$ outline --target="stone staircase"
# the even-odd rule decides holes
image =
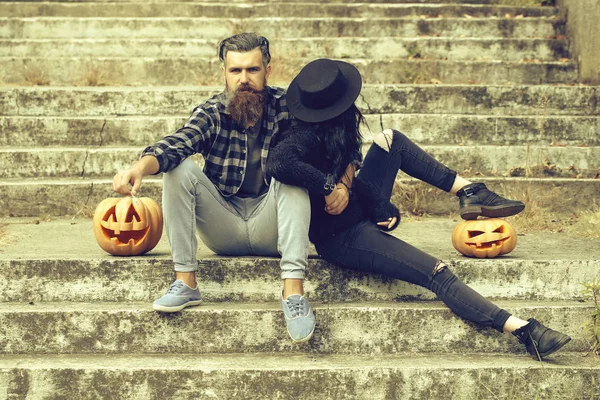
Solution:
[[[289,341],[278,305],[278,259],[220,258],[203,249],[205,265],[199,274],[205,305],[172,315],[155,314],[149,305],[173,279],[166,240],[147,256],[128,259],[107,256],[96,246],[88,217],[99,201],[112,195],[110,181],[116,170],[131,165],[144,147],[176,129],[196,105],[223,88],[215,47],[221,38],[252,29],[270,38],[274,72],[270,83],[284,86],[307,61],[320,57],[340,58],[358,65],[366,82],[359,102],[372,132],[397,127],[459,173],[489,182],[496,189],[523,199],[530,193],[547,194],[538,201],[545,210],[565,214],[594,209],[600,189],[599,87],[578,85],[577,65],[572,59],[557,10],[529,0],[328,2],[259,1],[207,2],[121,2],[92,1],[0,2],[0,236],[0,311],[0,398],[19,399],[71,398],[160,399],[168,398],[345,399],[530,399],[600,399],[600,361],[586,353],[590,346],[581,326],[590,318],[594,306],[580,294],[581,283],[599,277],[600,241],[539,232],[520,236],[516,251],[499,260],[470,260],[459,256],[450,245],[450,232],[456,221],[456,200],[400,174],[395,199],[405,211],[447,216],[403,223],[396,235],[449,262],[457,275],[516,315],[536,318],[574,337],[572,342],[549,362],[539,363],[529,358],[514,338],[478,328],[457,318],[423,289],[408,284],[337,269],[316,258],[311,259],[306,286],[319,322],[312,342],[298,347]],[[142,194],[160,200],[161,180],[155,177],[144,182]],[[427,194],[418,203],[401,195],[406,192]],[[571,198],[568,210],[555,196]]]

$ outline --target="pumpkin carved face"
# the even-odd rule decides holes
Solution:
[[[470,220],[459,223],[454,229],[452,235],[452,242],[456,250],[466,256],[481,258],[492,258],[503,254],[507,254],[515,248],[517,240],[517,236],[513,227],[504,220],[499,218],[490,218],[486,219]]]
[[[108,198],[99,203],[95,211],[93,221],[95,237],[101,248],[112,255],[128,256],[141,255],[153,249],[157,244],[162,236],[163,224],[163,218],[160,206],[153,200],[149,198],[139,198],[126,197],[122,198]]]

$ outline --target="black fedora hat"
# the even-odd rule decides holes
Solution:
[[[349,108],[357,98],[361,90],[362,84],[362,78],[356,67],[346,62],[327,59],[317,59],[307,64],[291,82],[287,92],[287,101],[290,112],[300,120],[308,122],[321,122],[335,117],[341,114]]]

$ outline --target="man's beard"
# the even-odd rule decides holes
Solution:
[[[229,92],[227,107],[227,110],[230,114],[233,120],[243,127],[248,127],[254,125],[262,117],[264,106],[265,90],[258,91],[247,85],[240,85],[233,93]]]

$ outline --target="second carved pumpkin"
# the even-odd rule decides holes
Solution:
[[[481,258],[491,258],[511,252],[516,247],[517,237],[516,232],[513,227],[504,220],[499,218],[481,219],[464,221],[458,224],[454,229],[452,235],[452,242],[456,250],[466,256]]]

